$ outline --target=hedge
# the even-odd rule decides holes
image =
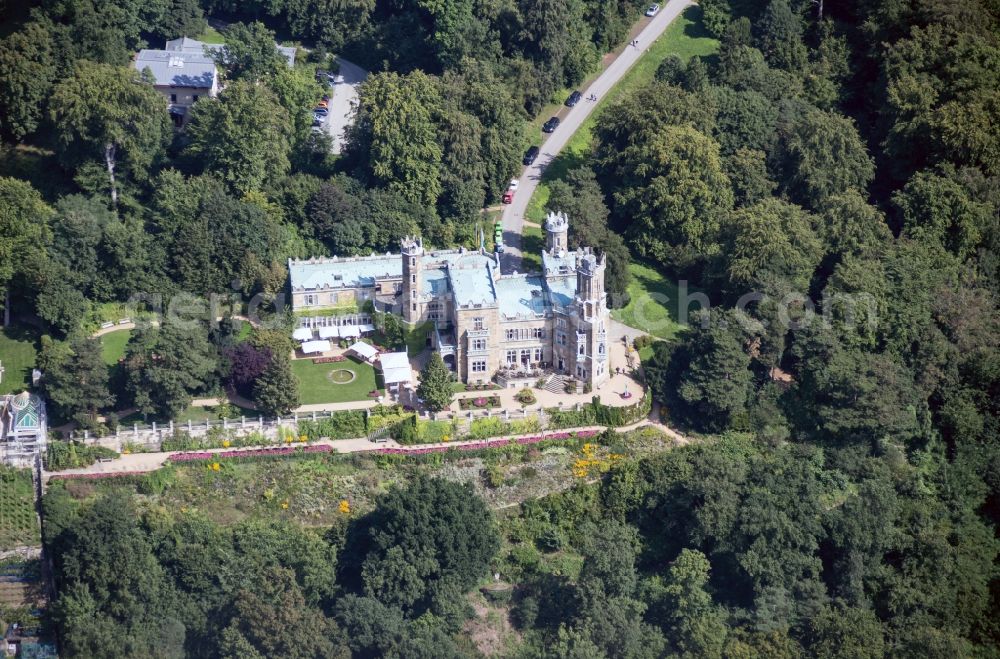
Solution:
[[[652,407],[652,398],[647,391],[639,401],[631,405],[622,407],[603,405],[598,396],[594,396],[591,403],[583,406],[581,410],[563,410],[556,408],[551,408],[546,410],[550,418],[549,428],[563,428],[593,425],[601,425],[611,427],[617,427],[626,426],[637,422],[647,417]]]
[[[314,420],[298,420],[298,430],[300,434],[305,435],[311,441],[322,438],[337,439],[346,439],[362,437],[366,436],[366,418],[363,410],[336,411],[328,418]]]
[[[46,471],[57,471],[90,466],[100,458],[116,458],[120,455],[113,450],[97,445],[87,445],[74,441],[50,440],[47,447],[45,463]]]

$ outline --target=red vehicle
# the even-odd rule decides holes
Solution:
[[[512,179],[507,189],[504,193],[502,197],[502,203],[507,204],[513,203],[512,202],[515,194],[519,183],[517,179]]]

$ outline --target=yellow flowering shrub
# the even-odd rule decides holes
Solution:
[[[351,510],[349,502],[346,500],[341,500],[339,504],[339,511],[343,514],[350,514]]]

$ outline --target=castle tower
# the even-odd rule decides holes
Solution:
[[[605,282],[606,256],[597,257],[589,247],[583,249],[577,263],[577,297],[581,305],[581,317],[590,320],[602,315],[605,309]]]
[[[546,219],[544,226],[546,233],[546,243],[545,250],[552,254],[558,254],[568,250],[568,219],[565,213],[559,213],[549,212]]]
[[[402,314],[405,321],[411,324],[420,320],[420,301],[422,294],[422,279],[420,275],[422,268],[422,260],[424,253],[421,238],[408,236],[401,241],[402,273],[403,277],[402,286],[403,297],[402,302]]]
[[[610,377],[607,328],[608,311],[606,306],[605,283],[606,257],[595,255],[590,248],[583,248],[577,255],[577,283],[575,333],[574,375],[596,389]]]

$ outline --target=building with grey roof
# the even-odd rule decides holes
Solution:
[[[214,98],[220,90],[220,81],[213,54],[224,48],[224,44],[209,44],[187,37],[166,41],[164,50],[143,49],[135,56],[134,67],[140,72],[148,69],[154,79],[154,87],[168,100],[168,110],[177,128],[186,124],[190,108],[201,99],[208,97]],[[294,67],[296,47],[276,46],[290,68]]]
[[[521,386],[547,375],[560,376],[595,388],[609,377],[607,330],[609,316],[604,287],[605,259],[588,249],[567,251],[568,220],[564,214],[550,214],[545,224],[546,236],[542,273],[530,274],[517,273],[501,274],[497,257],[482,250],[426,250],[420,237],[406,237],[401,242],[401,253],[348,258],[337,257],[289,261],[292,306],[301,327],[320,327],[332,323],[370,323],[369,306],[401,315],[407,323],[434,322],[436,329],[428,340],[463,381],[474,383],[496,381],[506,386]]]

